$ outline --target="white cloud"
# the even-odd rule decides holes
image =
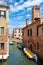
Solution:
[[[27,10],[28,11],[32,9],[32,7],[28,7]]]
[[[20,10],[21,10],[25,9],[21,6],[13,7],[11,4],[10,9],[11,12],[16,12]]]
[[[41,17],[43,17],[43,7],[41,7],[40,9],[41,13],[40,11]]]
[[[9,33],[11,34],[13,30],[13,29],[15,26],[10,24],[9,27]]]
[[[28,21],[28,24],[31,24],[31,21]]]
[[[13,0],[8,0],[11,2],[13,2]]]
[[[1,4],[5,4],[4,0],[1,0],[0,3]]]
[[[25,27],[26,23],[24,22],[20,22],[18,26],[18,27],[22,28]]]
[[[25,4],[21,5],[24,7],[28,7],[30,6],[39,5],[42,1],[43,3],[43,0],[37,0],[29,1],[29,0],[23,3]]]
[[[17,10],[23,10],[24,8],[23,6],[22,8],[22,4],[20,7],[20,4],[17,8]]]
[[[26,22],[20,22],[18,26],[18,27],[23,28],[26,26]],[[28,20],[28,25],[31,24],[31,21]]]
[[[43,7],[41,7],[40,10],[43,11]]]
[[[24,25],[22,24],[18,26],[20,27],[18,28],[22,28],[25,27],[25,23]]]
[[[10,11],[13,12],[17,12],[18,11],[16,7],[15,9],[11,4],[10,6]]]
[[[19,3],[17,1],[16,3],[15,1],[14,6],[17,7]]]
[[[26,17],[31,17],[31,15],[29,14],[27,14]]]
[[[20,3],[23,3],[24,1],[25,0],[20,0],[19,4]]]
[[[25,7],[35,6],[34,5],[40,5],[40,3],[42,3],[43,2],[43,0],[32,0],[32,1],[28,0],[22,4],[24,4],[18,5],[19,3],[15,2],[15,5],[16,7],[13,7],[11,9],[12,12],[16,12],[20,10],[24,10]],[[18,6],[17,5],[18,5]],[[30,8],[31,9],[31,8]],[[28,9],[29,10],[29,9]]]
[[[23,12],[16,14],[19,16],[24,14],[25,12],[25,10],[21,11]]]
[[[18,16],[17,19],[20,20],[21,20],[23,16]]]

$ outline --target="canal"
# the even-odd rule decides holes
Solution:
[[[3,61],[0,61],[0,65],[43,65],[43,62],[39,61],[41,62],[35,63],[34,61],[30,60],[23,54],[22,50],[18,49],[17,46],[11,45],[10,46],[10,55],[8,59],[2,62]]]

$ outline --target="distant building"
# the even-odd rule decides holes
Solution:
[[[9,12],[9,6],[1,5],[0,6],[0,59],[7,59],[9,55],[9,45],[8,41],[9,43],[8,34],[8,19],[9,15],[8,17],[9,14],[8,10]]]
[[[14,27],[12,36],[13,38],[22,39],[22,28],[15,28]]]
[[[32,20],[32,23],[31,24],[28,24],[28,25],[26,24],[26,27],[23,28],[22,31],[23,33],[22,33],[23,35],[22,36],[23,37],[23,43],[25,47],[29,48],[30,50],[32,50],[34,53],[38,54],[39,58],[43,59],[43,18],[39,18],[40,16],[35,17],[35,18],[39,18],[39,19],[36,20],[36,19],[35,20]],[[32,14],[34,13],[36,15],[35,13],[37,13],[37,11],[35,13],[34,12]],[[33,6],[37,8],[36,6]],[[38,13],[39,13],[40,11]],[[40,9],[40,8],[39,8]],[[34,17],[33,17],[34,18]],[[26,21],[27,22],[27,21]],[[35,21],[35,22],[34,22]]]

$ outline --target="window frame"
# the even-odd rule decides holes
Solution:
[[[5,33],[5,28],[4,27],[0,27],[0,35],[4,35]],[[3,29],[2,30],[2,28],[3,28]],[[3,32],[2,33],[2,31],[3,31]]]
[[[0,18],[6,18],[6,11],[0,10]],[[5,13],[3,14],[5,15],[1,15],[1,12]]]
[[[29,28],[27,34],[29,36],[30,36],[29,33]]]
[[[30,36],[32,36],[32,29],[30,29]]]
[[[1,43],[1,50],[4,50],[4,43]]]
[[[28,36],[32,36],[32,29],[28,29],[28,33],[27,31]]]

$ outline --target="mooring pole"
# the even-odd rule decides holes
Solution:
[[[2,63],[3,61],[3,51],[2,53]]]

